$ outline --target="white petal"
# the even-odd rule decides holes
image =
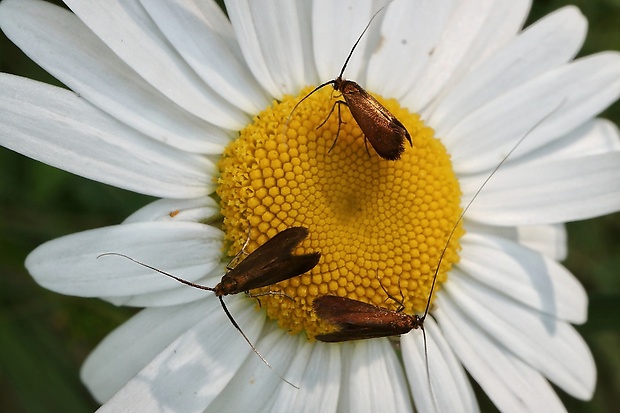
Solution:
[[[598,155],[607,153],[620,151],[620,132],[615,124],[605,119],[596,118],[585,123],[564,136],[560,139],[556,140],[533,152],[523,156],[515,163],[545,163],[552,162],[559,159],[574,159],[589,155]]]
[[[432,51],[443,30],[451,11],[453,4],[448,2],[417,0],[393,1],[386,10],[381,27],[381,33],[382,40],[369,58],[367,80],[365,84],[368,89],[387,97],[402,98],[407,90],[411,88],[423,71],[426,65],[431,58]]]
[[[96,259],[99,254],[110,252],[119,252],[190,281],[196,280],[218,267],[221,257],[222,233],[219,229],[206,225],[188,222],[147,222],[114,226],[72,234],[46,243],[35,249],[26,259],[26,266],[36,281],[46,288],[65,294],[89,297],[123,296],[155,292],[172,288],[186,287],[171,279],[120,257],[109,256]],[[192,289],[182,288],[189,293]]]
[[[282,386],[291,386],[278,377],[275,371],[291,381],[298,380],[300,371],[290,371],[287,367],[298,351],[306,345],[299,340],[291,336],[273,322],[268,322],[265,326],[261,339],[255,343],[255,347],[273,367],[275,372],[270,369],[254,354],[247,355],[240,367],[226,387],[222,390],[204,412],[222,412],[226,411],[245,412],[262,412],[270,403],[270,398]],[[294,384],[299,386],[302,384],[298,382]],[[300,351],[308,351],[307,348]]]
[[[440,291],[437,295],[435,303],[437,307],[434,311],[446,339],[463,364],[471,375],[475,379],[499,410],[506,413],[535,412],[565,412],[564,407],[553,389],[540,373],[525,364],[483,331],[479,326],[463,315],[447,296]]]
[[[237,373],[247,361],[248,357],[257,357],[220,309],[213,308],[211,311],[203,313],[203,320],[193,326],[160,352],[153,360],[125,385],[99,411],[104,412],[133,411],[159,411],[164,410],[174,412],[202,412],[223,390],[229,383],[237,377]],[[264,324],[265,316],[257,314],[251,301],[233,297],[230,301],[229,309],[251,342],[255,340]],[[140,341],[134,336],[134,341]]]
[[[562,261],[566,259],[568,251],[567,240],[567,234],[565,226],[561,224],[513,227],[493,226],[471,221],[466,221],[466,233],[483,234],[502,237],[511,240],[543,254],[557,261]]]
[[[205,299],[186,305],[144,309],[123,324],[106,337],[88,357],[82,366],[81,375],[83,381],[97,400],[101,402],[106,401],[168,345],[181,335],[206,318],[215,318],[219,305],[214,296],[210,295]]]
[[[543,164],[523,165],[499,170],[488,183],[467,212],[468,219],[495,225],[514,226],[560,223],[586,219],[620,210],[620,182],[617,178],[620,173],[620,153],[616,152],[574,159],[564,159]],[[480,187],[480,179],[462,178],[460,182],[463,194],[473,194]]]
[[[194,71],[179,58],[177,51],[173,49],[141,5],[137,0],[111,1],[104,3],[87,3],[76,0],[67,0],[66,3],[81,20],[124,61],[149,83],[187,111],[215,125],[232,130],[239,130],[250,120],[244,113],[227,102],[203,82]]]
[[[473,390],[462,366],[455,356],[432,317],[427,317],[424,326],[428,343],[425,349],[422,331],[413,331],[401,337],[402,355],[417,412],[478,412],[479,408]],[[433,390],[434,402],[430,397],[429,380]],[[427,368],[427,360],[424,352],[428,351],[428,371]]]
[[[443,140],[450,149],[455,170],[459,174],[469,174],[491,169],[497,165],[522,137],[526,137],[511,156],[512,160],[523,154],[531,152],[561,137],[592,118],[608,106],[620,96],[620,53],[606,52],[580,59],[552,70],[505,93],[476,110],[453,128]]]
[[[181,149],[192,152],[218,154],[230,140],[229,133],[192,115],[172,102],[140,77],[121,60],[72,13],[46,2],[26,0],[2,2],[0,9],[0,22],[5,33],[35,61],[83,98],[122,122],[155,139]]]
[[[308,412],[335,413],[339,394],[341,369],[340,360],[340,351],[339,346],[316,342],[310,344],[304,334],[300,334],[297,338],[299,342],[297,349],[293,355],[286,376],[295,382],[300,383],[300,388],[296,389],[286,385],[280,385],[275,394],[270,395],[268,403],[262,411],[274,413],[278,412],[287,413],[294,409],[296,413]]]
[[[314,55],[319,78],[321,83],[338,76],[353,46],[363,31],[373,14],[379,8],[373,8],[372,2],[361,2],[354,0],[341,0],[336,2],[328,0],[313,1],[312,18],[312,28]],[[379,27],[374,21],[368,31],[360,41],[348,64],[345,77],[353,80],[358,79],[367,59],[367,46],[371,40],[373,32],[377,32]],[[376,18],[381,19],[382,15]]]
[[[596,379],[596,370],[593,358],[585,342],[570,324],[552,318],[506,298],[503,294],[466,277],[453,277],[449,283],[444,284],[445,290],[468,318],[478,325],[497,342],[508,349],[527,364],[540,371],[551,381],[575,397],[586,400],[592,396]]]
[[[361,411],[380,412],[412,412],[411,400],[401,362],[397,358],[395,352],[388,339],[373,339],[346,343],[342,344],[343,358],[345,362],[343,366],[343,384],[339,401],[338,411],[357,412]]]
[[[205,2],[201,5],[188,0],[158,0],[140,0],[146,10],[172,45],[201,78],[207,84],[226,100],[248,113],[256,114],[270,104],[270,100],[257,83],[242,56],[238,44],[231,45],[226,39],[234,34],[229,22],[218,5],[211,1]],[[228,25],[223,35],[218,32],[224,22]]]
[[[74,94],[63,89],[16,76],[1,74],[0,79],[0,88],[3,92],[0,108],[2,115],[0,134],[0,145],[45,163],[85,177],[122,188],[150,195],[168,197],[194,197],[207,195],[213,191],[214,185],[211,179],[217,168],[205,157],[183,153],[168,146],[153,141],[104,114]]]
[[[517,242],[529,248],[539,252],[557,261],[562,261],[566,259],[568,252],[567,234],[565,225],[561,224],[553,225],[525,226],[515,227],[517,232]]]
[[[469,46],[465,59],[461,62],[455,75],[460,78],[464,74],[475,68],[479,64],[501,47],[504,47],[506,43],[514,38],[521,29],[527,17],[531,4],[531,0],[516,0],[508,2],[498,1],[493,1],[485,19],[472,43]],[[465,19],[461,16],[460,24],[467,23]],[[469,1],[477,6],[481,1]],[[471,3],[468,7],[472,7]]]
[[[403,105],[417,112],[421,112],[449,83],[456,81],[474,67],[487,56],[514,36],[523,23],[529,7],[529,1],[497,2],[489,0],[473,0],[459,2],[452,10],[444,30],[431,51],[432,55],[424,72],[417,79],[415,84],[401,100]]]
[[[153,202],[140,209],[125,219],[124,224],[132,223],[154,221],[173,221],[210,222],[220,215],[220,208],[216,201],[209,197],[202,197],[191,199],[161,199]]]
[[[496,236],[467,233],[461,240],[462,248],[460,261],[457,268],[476,280],[504,295],[551,316],[574,323],[586,322],[588,301],[585,289],[570,272],[554,260],[541,255],[512,241]]]
[[[261,84],[273,97],[280,98],[284,95],[298,92],[300,88],[313,82],[317,77],[312,65],[310,25],[308,18],[310,14],[310,2],[258,2],[247,0],[228,0],[225,5],[242,50],[250,69]]]
[[[443,97],[428,122],[435,127],[437,136],[446,136],[453,126],[470,113],[481,106],[513,88],[542,73],[566,62],[573,58],[581,47],[586,34],[587,22],[576,7],[566,7],[542,19],[531,26],[487,59],[460,81],[458,85]]]

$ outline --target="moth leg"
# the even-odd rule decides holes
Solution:
[[[328,152],[330,152],[335,146],[341,129],[341,125],[347,123],[342,121],[341,116],[341,105],[348,107],[348,105],[345,101],[339,100],[333,103],[333,105],[324,121],[315,128],[318,129],[324,125],[331,116],[335,108],[337,107],[338,113],[338,128],[336,137],[333,143]]]
[[[244,292],[248,298],[254,298],[257,300],[259,307],[262,307],[260,299],[260,297],[266,296],[270,296],[274,295],[286,297],[287,298],[294,302],[294,298],[287,294],[281,291],[269,291],[261,293],[253,294],[248,291]]]
[[[385,301],[384,302],[390,299],[399,305],[395,311],[397,312],[401,312],[405,309],[404,302],[404,296],[402,292],[402,288],[400,286],[400,278],[399,280],[399,288],[400,296],[401,298],[399,299],[390,294],[387,290],[382,284],[380,281],[380,285],[384,292],[386,293],[387,297]]]
[[[243,245],[241,249],[229,262],[226,267],[228,271],[232,270],[238,263],[241,259],[242,254],[244,257],[250,254],[246,251],[246,248],[249,243],[251,239],[251,228],[252,227],[248,226],[248,231],[246,240]]]
[[[324,121],[319,124],[316,128],[317,130],[321,128],[327,121],[331,116],[333,112],[335,107],[338,106],[339,126],[339,128],[341,123],[345,123],[346,125],[346,122],[342,122],[340,116],[340,105],[344,105],[348,107],[348,105],[345,101],[339,100],[335,102],[334,103],[328,114],[324,120]]]

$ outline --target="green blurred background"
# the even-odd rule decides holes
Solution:
[[[39,244],[60,236],[88,229],[116,224],[152,199],[81,178],[29,159],[0,147],[0,412],[84,412],[96,410],[97,406],[79,380],[79,368],[85,357],[105,335],[133,314],[137,310],[115,307],[99,300],[63,296],[46,290],[34,283],[23,267],[25,256]],[[573,271],[586,287],[590,297],[590,322],[578,327],[593,351],[598,367],[598,385],[593,401],[581,402],[559,392],[570,412],[616,412],[620,403],[620,278],[617,273],[620,268],[620,213],[588,221],[569,224],[570,255],[565,265]],[[585,55],[608,49],[620,50],[620,0],[580,0],[569,3],[565,0],[535,0],[528,24],[546,14],[567,4],[578,5],[590,23],[589,34],[581,54]],[[0,33],[0,71],[12,73],[58,85],[59,83],[23,55],[4,35]],[[602,115],[620,125],[620,104],[616,103]],[[494,411],[493,407],[483,394],[479,394],[482,411]]]

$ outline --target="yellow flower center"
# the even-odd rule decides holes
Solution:
[[[248,225],[251,230],[247,252],[251,252],[282,230],[296,225],[309,228],[309,236],[294,253],[298,254],[319,251],[323,257],[313,271],[260,290],[284,292],[288,297],[276,294],[261,297],[262,306],[281,327],[293,333],[305,330],[309,338],[332,330],[313,313],[312,302],[317,296],[329,294],[343,296],[392,309],[400,307],[395,297],[404,304],[404,312],[411,314],[424,311],[441,252],[447,248],[437,279],[439,284],[444,281],[453,263],[458,261],[459,239],[464,231],[460,226],[447,247],[445,243],[460,214],[460,189],[445,148],[418,116],[400,107],[396,101],[374,96],[405,125],[413,140],[413,148],[408,143],[400,160],[390,161],[380,158],[369,144],[367,153],[362,132],[346,107],[342,111],[342,123],[337,142],[331,151],[338,128],[337,110],[321,127],[317,128],[326,118],[338,94],[326,87],[307,99],[291,114],[293,107],[310,89],[305,90],[299,97],[287,97],[258,115],[225,150],[220,166],[221,175],[217,192],[220,197],[226,235],[231,244],[229,254],[235,255],[248,237]]]

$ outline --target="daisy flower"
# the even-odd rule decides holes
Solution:
[[[0,76],[2,86],[0,143],[7,148],[90,179],[160,198],[131,215],[120,225],[81,232],[45,243],[30,254],[25,264],[36,281],[52,291],[145,308],[103,340],[83,365],[82,380],[106,411],[412,411],[478,411],[468,373],[501,411],[564,411],[552,384],[580,400],[592,397],[596,370],[588,347],[572,326],[586,321],[587,297],[581,285],[558,261],[566,257],[565,223],[620,210],[620,158],[617,127],[595,116],[620,96],[620,54],[611,51],[573,60],[586,35],[586,20],[575,7],[566,7],[523,29],[530,2],[392,1],[376,18],[354,52],[344,75],[369,91],[407,127],[413,142],[398,161],[386,161],[365,147],[364,137],[348,110],[343,110],[340,136],[330,152],[339,127],[337,114],[325,120],[339,94],[325,88],[292,109],[314,86],[337,76],[352,45],[381,4],[368,1],[226,2],[227,17],[214,2],[157,0],[96,3],[66,0],[73,13],[37,0],[4,0],[0,5],[1,30],[71,91],[6,74]],[[240,327],[276,370],[300,389],[288,385],[264,365],[230,323],[213,294],[190,288],[118,257],[95,259],[100,253],[119,252],[198,284],[215,286],[224,273],[227,260],[241,249],[250,228],[249,253],[285,228],[304,225],[311,233],[296,252],[321,251],[321,262],[310,272],[268,288],[287,294],[261,297],[261,308],[241,294],[224,299]],[[428,372],[422,335],[416,330],[393,340],[386,338],[335,344],[316,342],[313,337],[330,329],[311,309],[315,297],[331,293],[394,309],[390,296],[401,297],[407,314],[423,312],[437,266],[439,284],[425,326],[428,339]],[[483,189],[448,243],[447,239],[461,212],[495,167],[524,135],[525,140]]]

